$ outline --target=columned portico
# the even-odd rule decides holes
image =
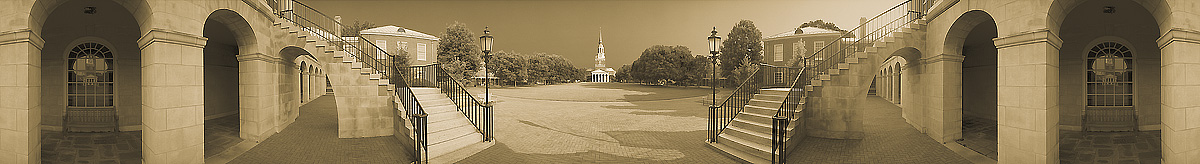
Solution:
[[[292,118],[293,116],[282,115],[279,103],[274,101],[280,99],[280,92],[275,84],[281,83],[277,79],[271,77],[277,77],[279,73],[276,69],[269,69],[277,66],[281,62],[278,57],[270,56],[259,53],[253,54],[238,55],[239,71],[239,83],[241,98],[241,114],[242,126],[240,127],[242,131],[241,138],[254,141],[261,141],[272,135],[280,130],[288,118]]]
[[[5,95],[5,98],[0,99],[0,161],[7,161],[15,163],[38,163],[40,158],[40,145],[38,141],[40,137],[38,126],[41,121],[40,93],[41,89],[41,64],[40,66],[42,47],[44,42],[34,31],[27,29],[19,29],[0,32],[0,54],[8,59],[0,60],[0,72],[0,95]]]
[[[143,53],[142,64],[143,115],[142,130],[143,139],[142,150],[143,158],[145,163],[190,163],[203,161],[203,110],[204,106],[203,97],[204,86],[203,79],[203,53],[207,38],[199,35],[163,29],[152,29],[138,41]]]
[[[964,56],[955,54],[942,54],[921,59],[920,76],[924,87],[921,91],[923,96],[927,101],[921,105],[924,109],[927,122],[926,133],[936,141],[944,143],[951,142],[957,139],[962,138],[961,134],[962,118],[962,99],[961,95],[962,83],[962,63],[964,60]]]
[[[1193,163],[1200,162],[1200,101],[1196,101],[1196,97],[1200,96],[1200,80],[1196,74],[1196,69],[1200,67],[1200,56],[1196,53],[1200,48],[1200,32],[1193,30],[1198,28],[1190,27],[1188,28],[1175,28],[1168,31],[1158,40],[1162,55],[1162,75],[1161,79],[1162,87],[1162,145],[1163,160],[1167,163]],[[1193,8],[1188,10],[1197,10]]]

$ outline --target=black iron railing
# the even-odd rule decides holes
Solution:
[[[787,128],[790,124],[800,116],[803,109],[816,108],[815,104],[823,103],[805,103],[813,98],[808,96],[804,87],[808,86],[822,76],[828,76],[829,71],[838,71],[838,64],[846,61],[848,57],[855,57],[855,53],[864,52],[866,48],[883,38],[890,36],[894,32],[910,26],[912,22],[924,17],[926,12],[931,6],[930,0],[907,0],[864,22],[857,27],[842,35],[838,40],[831,42],[817,51],[791,65],[803,67],[789,87],[789,93],[784,102],[773,117],[772,138],[772,163],[785,163],[788,148],[787,143],[791,136]],[[866,33],[855,38],[853,32]],[[872,31],[859,31],[868,29]]]
[[[423,163],[429,159],[428,154],[428,122],[427,117],[428,115],[418,101],[407,82],[403,80],[398,80],[394,81],[390,81],[395,85],[397,99],[398,99],[403,107],[403,113],[397,114],[409,123],[413,128],[409,134],[412,135],[414,142],[414,155],[417,163]]]
[[[460,78],[456,78],[452,76],[444,69],[436,64],[435,64],[434,68],[437,68],[437,83],[442,92],[446,93],[449,98],[454,102],[457,107],[458,111],[462,113],[483,136],[483,141],[492,141],[492,107],[490,103],[481,102],[469,93],[463,86],[460,81],[459,83]]]
[[[785,87],[789,87],[795,78],[795,77],[799,75],[801,70],[804,68],[800,67],[791,67],[777,66],[766,64],[760,64],[760,71],[762,71],[761,78],[761,87],[766,88]]]
[[[734,89],[731,95],[718,104],[714,104],[709,107],[709,142],[717,142],[718,135],[724,131],[736,116],[745,110],[745,105],[747,105],[754,94],[758,92],[761,87],[762,83],[757,82],[761,80],[760,75],[763,71],[757,67],[752,67],[754,69],[746,79],[738,87]]]
[[[313,37],[325,41],[326,45],[334,49],[345,52],[344,58],[351,58],[355,67],[361,66],[365,73],[379,75],[381,79],[387,79],[394,87],[395,97],[404,108],[403,113],[396,114],[412,125],[411,134],[414,141],[414,155],[417,163],[424,163],[428,161],[428,116],[410,89],[411,83],[403,78],[392,78],[396,77],[415,76],[420,74],[413,74],[401,75],[408,72],[400,72],[401,68],[391,61],[392,57],[383,49],[358,35],[342,35],[346,34],[357,34],[357,31],[344,31],[352,29],[340,23],[340,20],[335,19],[309,6],[294,0],[267,0],[268,5],[274,9],[279,17],[293,24],[296,32],[303,36]]]

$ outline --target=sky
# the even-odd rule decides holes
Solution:
[[[662,0],[656,1],[638,0],[554,0],[514,1],[492,0],[402,0],[380,1],[308,0],[298,0],[326,14],[342,16],[344,24],[348,25],[356,21],[368,21],[380,26],[391,25],[399,26],[436,36],[442,36],[446,27],[455,22],[465,23],[477,37],[487,25],[495,38],[493,51],[516,52],[530,54],[539,52],[562,55],[579,68],[593,68],[599,32],[603,29],[606,63],[610,67],[616,68],[635,61],[643,50],[654,45],[680,45],[689,47],[693,54],[708,54],[707,38],[714,26],[722,37],[726,37],[734,25],[741,20],[752,20],[764,37],[788,31],[806,22],[819,19],[837,24],[840,28],[848,30],[857,26],[860,17],[870,18],[902,2],[902,0]]]

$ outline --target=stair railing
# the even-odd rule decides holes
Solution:
[[[414,143],[413,152],[416,159],[415,163],[424,163],[428,161],[428,125],[427,114],[413,93],[411,89],[410,81],[402,79],[388,81],[395,85],[395,94],[404,109],[402,113],[397,114],[409,123],[413,128],[408,134],[412,135]],[[416,75],[414,69],[407,68],[396,66],[397,70],[392,71],[400,77],[410,77]],[[404,125],[397,125],[398,128]]]
[[[416,159],[415,163],[428,163],[428,116],[412,92],[409,81],[404,80],[389,80],[404,78],[391,78],[395,76],[404,76],[391,60],[392,56],[388,54],[386,50],[379,47],[368,40],[357,35],[351,36],[342,36],[348,32],[358,33],[355,31],[343,31],[353,29],[340,23],[340,20],[335,19],[307,5],[295,0],[268,0],[268,5],[274,8],[279,17],[290,22],[299,27],[298,32],[307,32],[307,36],[315,36],[323,40],[335,49],[343,51],[357,62],[365,69],[372,70],[368,73],[379,74],[381,79],[387,79],[394,84],[394,92],[396,97],[405,108],[404,114],[399,115],[413,125],[412,133],[414,141],[414,155]]]
[[[787,150],[789,150],[788,144],[794,132],[787,130],[792,121],[799,121],[797,126],[802,126],[802,120],[796,120],[803,115],[803,110],[814,108],[823,103],[805,103],[816,99],[807,95],[806,87],[822,75],[828,75],[829,71],[838,71],[837,65],[845,61],[847,57],[858,52],[864,52],[866,47],[870,46],[877,41],[891,35],[895,31],[908,27],[911,23],[925,16],[927,11],[932,5],[929,0],[906,0],[872,18],[840,36],[838,40],[831,42],[817,51],[791,65],[798,65],[804,68],[795,78],[790,87],[788,96],[773,117],[772,134],[772,163],[786,163]],[[853,32],[865,33],[855,39]],[[864,30],[871,29],[869,33]]]
[[[486,103],[480,101],[469,93],[459,80],[459,79],[452,76],[443,68],[434,64],[437,70],[437,84],[442,92],[446,93],[455,104],[457,108],[483,136],[483,141],[492,141],[492,125],[493,121],[492,112],[492,107],[490,102]]]
[[[760,71],[761,66],[755,65],[753,68],[752,72],[737,88],[733,90],[732,94],[724,99],[720,104],[714,104],[709,107],[709,141],[711,143],[716,143],[719,134],[721,134],[732,122],[734,118],[745,110],[745,105],[748,104],[753,95],[758,92],[762,85],[759,81],[761,80],[760,76],[764,71]]]

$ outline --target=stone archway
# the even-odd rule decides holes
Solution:
[[[281,107],[278,112],[277,122],[281,122],[283,127],[288,126],[298,118],[299,114],[299,107],[308,101],[303,98],[304,94],[316,91],[305,88],[305,80],[309,79],[305,73],[305,69],[311,65],[314,61],[311,54],[306,50],[302,48],[294,46],[288,46],[279,51],[282,63],[279,68],[281,75],[279,81],[281,82],[279,86]]]
[[[1060,130],[1058,142],[1060,155],[1057,160],[1067,163],[1080,162],[1078,156],[1089,156],[1088,152],[1105,149],[1077,146],[1076,141],[1099,137],[1109,137],[1117,135],[1147,144],[1162,145],[1161,149],[1116,149],[1114,153],[1127,154],[1131,152],[1147,158],[1112,156],[1096,156],[1094,160],[1132,160],[1143,162],[1192,163],[1184,158],[1165,158],[1172,155],[1200,152],[1173,138],[1195,137],[1186,131],[1200,132],[1184,124],[1173,126],[1168,122],[1178,115],[1189,112],[1187,105],[1171,101],[1171,88],[1179,86],[1168,81],[1191,75],[1169,73],[1170,69],[1180,69],[1179,61],[1172,64],[1173,57],[1169,56],[1169,47],[1191,44],[1186,42],[1169,42],[1178,34],[1170,32],[1181,29],[1171,28],[1172,11],[1165,1],[1149,0],[1111,0],[1107,1],[1055,1],[1061,10],[1050,11],[1051,29],[1061,37],[1061,47],[1055,52],[1059,67],[1059,78],[1058,98],[1060,103],[1057,117]],[[1105,70],[1101,70],[1098,77],[1096,61],[1103,60],[1104,56],[1117,58],[1116,51],[1121,52],[1120,63],[1128,65],[1114,78],[1103,77]],[[1085,133],[1080,130],[1095,131],[1125,131],[1112,133]],[[1119,147],[1118,143],[1096,145]]]
[[[10,31],[0,31],[0,38],[11,38],[0,45],[6,59],[0,67],[6,70],[0,76],[10,80],[0,83],[0,89],[6,97],[0,104],[0,113],[5,113],[0,120],[0,139],[6,142],[4,149],[0,149],[0,161],[16,163],[39,163],[44,155],[56,156],[58,154],[42,154],[40,148],[57,149],[53,146],[42,146],[48,137],[64,137],[63,129],[71,120],[70,107],[96,107],[114,109],[106,114],[103,125],[91,130],[120,131],[119,140],[140,140],[134,131],[141,129],[142,121],[141,65],[137,63],[143,55],[139,48],[138,39],[144,31],[139,31],[149,19],[149,5],[144,1],[115,2],[106,0],[98,1],[72,1],[38,0],[31,3],[13,3],[0,8],[5,11],[10,11]],[[82,96],[79,87],[68,86],[92,86],[85,93],[105,96]],[[91,97],[90,104],[80,106],[80,97]],[[90,12],[86,9],[105,9],[106,13]],[[92,61],[94,65],[78,63],[82,60]],[[26,20],[19,15],[27,12],[28,16]],[[56,136],[43,136],[45,133],[56,133]],[[140,150],[129,150],[125,153],[136,153]],[[84,54],[96,56],[80,58]],[[116,151],[108,148],[99,151]],[[58,153],[70,150],[49,152]],[[125,160],[142,160],[138,158]]]
[[[265,100],[274,100],[272,88],[278,87],[273,78],[277,75],[273,74],[278,58],[259,52],[256,35],[251,26],[243,16],[237,12],[230,9],[218,9],[209,14],[205,20],[203,34],[208,40],[202,56],[205,61],[201,66],[205,71],[205,83],[199,87],[204,89],[205,99],[204,107],[206,117],[228,113],[237,113],[236,134],[239,139],[254,141],[261,141],[277,132],[280,124],[275,117],[279,111],[272,108],[279,108],[279,103]],[[206,148],[221,145],[205,143]],[[205,152],[206,157],[217,152]],[[205,128],[205,133],[209,133],[209,128]],[[212,111],[226,111],[214,113]]]
[[[968,78],[964,74],[966,64],[964,60],[981,60],[966,56],[974,50],[990,50],[991,55],[970,55],[992,59],[980,61],[982,65],[992,65],[991,79],[995,79],[995,61],[996,53],[994,45],[988,45],[991,39],[995,38],[997,30],[995,21],[989,13],[981,10],[973,10],[964,13],[958,17],[948,30],[943,47],[942,54],[922,59],[925,68],[931,72],[926,75],[938,77],[939,81],[931,81],[924,86],[936,88],[922,93],[930,100],[926,105],[928,116],[926,122],[928,127],[927,134],[940,142],[947,143],[958,140],[963,138],[963,126],[964,104],[969,100],[964,100],[966,85],[963,80]],[[989,99],[997,99],[995,95]],[[979,75],[983,78],[987,75]],[[981,69],[985,71],[990,69]]]

